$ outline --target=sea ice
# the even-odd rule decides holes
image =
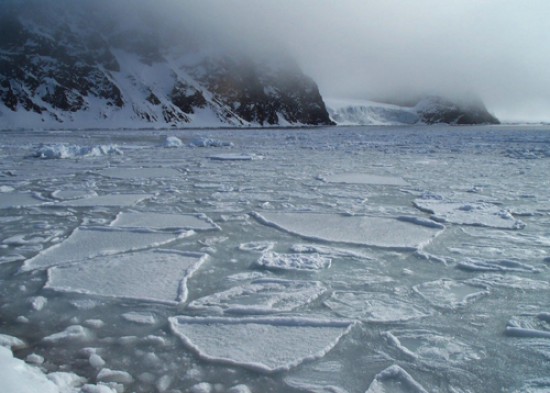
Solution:
[[[254,154],[236,153],[226,153],[224,154],[219,154],[210,156],[209,158],[213,160],[226,161],[245,161],[260,160],[264,158],[263,156],[258,155]]]
[[[106,383],[113,382],[123,384],[128,384],[134,381],[133,377],[127,372],[118,370],[112,370],[107,368],[103,368],[98,372],[96,379],[102,382],[108,382]]]
[[[26,192],[4,192],[0,194],[0,209],[20,208],[25,207],[35,206],[42,205],[46,203],[45,201],[38,198],[32,193]]]
[[[477,285],[502,287],[525,290],[550,290],[550,282],[539,280],[534,280],[513,275],[508,274],[486,273],[465,281]]]
[[[115,219],[110,225],[114,227],[144,229],[165,230],[174,229],[179,230],[183,229],[190,230],[212,230],[220,228],[204,215],[192,214],[177,214],[149,212],[120,212]]]
[[[155,316],[151,313],[139,312],[132,311],[132,312],[123,313],[121,316],[126,320],[137,324],[148,325],[154,325],[156,322]]]
[[[322,320],[293,317],[208,318],[177,316],[169,318],[172,331],[181,338],[185,345],[192,349],[203,359],[241,366],[255,370],[269,373],[284,370],[288,370],[308,360],[321,358],[333,348],[343,336],[349,332],[355,322],[342,320]]]
[[[58,200],[70,200],[81,199],[91,197],[96,197],[99,195],[95,191],[83,190],[57,190],[52,193],[52,197]]]
[[[85,207],[109,206],[118,207],[123,207],[132,206],[153,196],[152,194],[106,194],[108,195],[92,196],[80,199],[68,200],[56,204],[56,206]]]
[[[41,252],[33,258],[26,260],[21,268],[23,271],[61,265],[84,260],[100,256],[119,254],[123,252],[138,250],[162,245],[187,236],[191,235],[193,232],[186,232],[177,234],[163,233],[152,233],[137,231],[126,231],[103,228],[104,227],[81,227],[76,229],[66,240],[47,249]]]
[[[183,142],[178,137],[174,136],[166,136],[163,146],[166,148],[177,148],[183,146]]]
[[[417,249],[423,247],[442,232],[443,228],[426,225],[422,225],[401,219],[369,216],[349,216],[337,214],[302,213],[263,212],[252,214],[262,223],[308,238],[325,241],[329,241],[399,249]]]
[[[327,257],[316,254],[302,254],[298,253],[290,254],[285,254],[273,252],[266,252],[256,261],[256,265],[267,269],[280,270],[296,270],[315,271],[329,268],[331,264],[331,259]]]
[[[86,157],[95,157],[115,155],[123,155],[122,151],[118,146],[114,145],[81,146],[77,145],[59,144],[55,144],[51,145],[41,145],[35,152],[34,157],[45,159],[64,159]]]
[[[19,349],[24,348],[27,346],[25,342],[18,338],[13,336],[2,334],[0,334],[0,347],[3,347],[13,349]]]
[[[348,183],[357,184],[380,185],[402,186],[406,186],[409,184],[400,177],[384,176],[362,173],[340,173],[342,174],[337,174],[322,176],[318,177],[323,181],[331,183]]]
[[[412,302],[405,301],[384,293],[368,292],[340,292],[334,292],[330,298],[323,303],[336,313],[347,318],[356,319],[371,322],[401,322],[419,318],[427,317],[430,313]]]
[[[511,336],[519,337],[542,338],[550,338],[550,313],[544,313],[546,312],[533,315],[522,315],[512,318],[508,323],[506,327],[506,333]]]
[[[472,271],[499,272],[539,272],[539,270],[528,264],[512,260],[481,260],[470,258],[466,258],[457,262],[457,267],[463,270]]]
[[[366,392],[367,393],[428,393],[412,376],[399,366],[393,365],[377,374]]]
[[[44,341],[51,344],[56,344],[68,341],[82,342],[89,341],[92,336],[92,332],[88,329],[82,326],[78,325],[71,325],[64,330],[60,332],[52,334],[43,338],[43,342]]]
[[[523,386],[512,393],[546,393],[550,392],[550,378],[540,378],[542,379],[537,379],[525,382]]]
[[[433,367],[439,367],[446,368],[451,365],[456,366],[468,361],[482,359],[485,355],[477,351],[467,344],[453,337],[445,336],[433,331],[425,330],[404,329],[386,332],[382,334],[390,344],[412,360],[422,362]]]
[[[187,295],[187,280],[205,260],[206,256],[202,254],[192,254],[169,250],[148,250],[148,251],[129,253],[112,256],[95,258],[87,263],[49,268],[48,277],[45,287],[59,291],[83,293],[109,297],[145,300],[172,304],[186,301]]]
[[[456,309],[467,305],[477,300],[481,297],[490,293],[485,287],[478,285],[474,285],[470,283],[457,281],[449,279],[440,279],[434,281],[422,283],[413,287],[413,290],[434,306],[443,309]]]
[[[432,218],[438,221],[462,225],[468,225],[507,229],[522,229],[526,225],[521,221],[516,219],[508,212],[500,207],[490,203],[482,202],[457,202],[441,200],[427,199],[416,199],[413,204],[419,209],[432,214]]]
[[[233,143],[214,139],[209,137],[197,137],[191,141],[189,145],[191,147],[229,147],[233,146]]]
[[[243,314],[261,314],[290,311],[298,307],[311,302],[322,294],[326,289],[320,282],[316,281],[284,280],[278,279],[259,279],[246,284],[234,287],[228,290],[197,299],[189,303],[188,308],[196,310],[222,311],[226,313]]]
[[[177,169],[161,167],[155,168],[150,167],[148,168],[133,168],[113,167],[106,168],[98,172],[100,175],[116,179],[124,179],[128,180],[133,179],[145,179],[149,178],[156,179],[179,179],[183,177],[183,173],[177,170]]]
[[[23,361],[14,357],[10,349],[0,346],[0,380],[2,384],[2,391],[8,393],[60,393],[56,385],[51,381],[47,379],[46,375],[41,372],[39,368],[27,364]]]

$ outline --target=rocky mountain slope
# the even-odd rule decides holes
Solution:
[[[84,1],[13,1],[6,1],[0,13],[0,128],[29,127],[132,127],[169,126],[186,127],[301,125],[321,125],[332,124],[315,82],[304,74],[294,62],[283,57],[262,59],[219,48],[202,46],[196,32],[154,13],[135,2],[136,6],[121,10],[120,2]]]
[[[479,124],[498,124],[499,120],[488,112],[481,100],[474,99],[462,102],[455,102],[439,96],[426,96],[412,103],[401,105],[389,104],[371,101],[343,100],[328,100],[327,105],[331,117],[337,124],[346,125],[392,125],[435,124],[443,123],[456,125]]]

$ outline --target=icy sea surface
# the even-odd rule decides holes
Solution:
[[[550,392],[550,127],[503,126],[465,127],[363,127],[302,129],[166,131],[3,131],[0,135],[0,344],[53,381],[61,392],[170,392],[215,393],[280,392],[386,393]]]

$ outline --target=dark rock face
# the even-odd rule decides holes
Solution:
[[[82,7],[70,7],[77,2],[51,1],[7,1],[5,9],[0,11],[0,113],[10,111],[24,119],[26,113],[40,114],[41,118],[61,122],[78,121],[79,115],[86,114],[108,123],[109,119],[116,116],[126,116],[143,121],[182,125],[196,120],[195,115],[202,110],[212,111],[222,125],[332,124],[316,84],[292,64],[264,64],[237,55],[221,54],[214,57],[201,56],[198,46],[183,29],[166,26],[154,18],[136,11],[127,18],[138,21],[122,25],[109,17],[109,12],[100,13],[98,7],[85,8],[86,1],[77,3]],[[184,61],[188,56],[194,61]]]
[[[462,125],[485,124],[500,124],[499,120],[489,113],[481,101],[476,101],[465,103],[456,103],[441,97],[435,96],[429,96],[424,98],[416,104],[415,108],[419,117],[420,122],[428,124],[444,123]]]

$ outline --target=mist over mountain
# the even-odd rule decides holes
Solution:
[[[304,74],[296,63],[287,55],[272,56],[265,51],[253,53],[246,47],[240,50],[234,45],[216,43],[211,33],[181,20],[167,12],[170,8],[153,7],[151,2],[141,1],[94,2],[88,1],[16,1],[8,3],[1,16],[0,65],[0,115],[5,126],[47,126],[74,125],[82,127],[106,126],[125,127],[156,125],[190,126],[307,125],[332,124],[315,82]]]

